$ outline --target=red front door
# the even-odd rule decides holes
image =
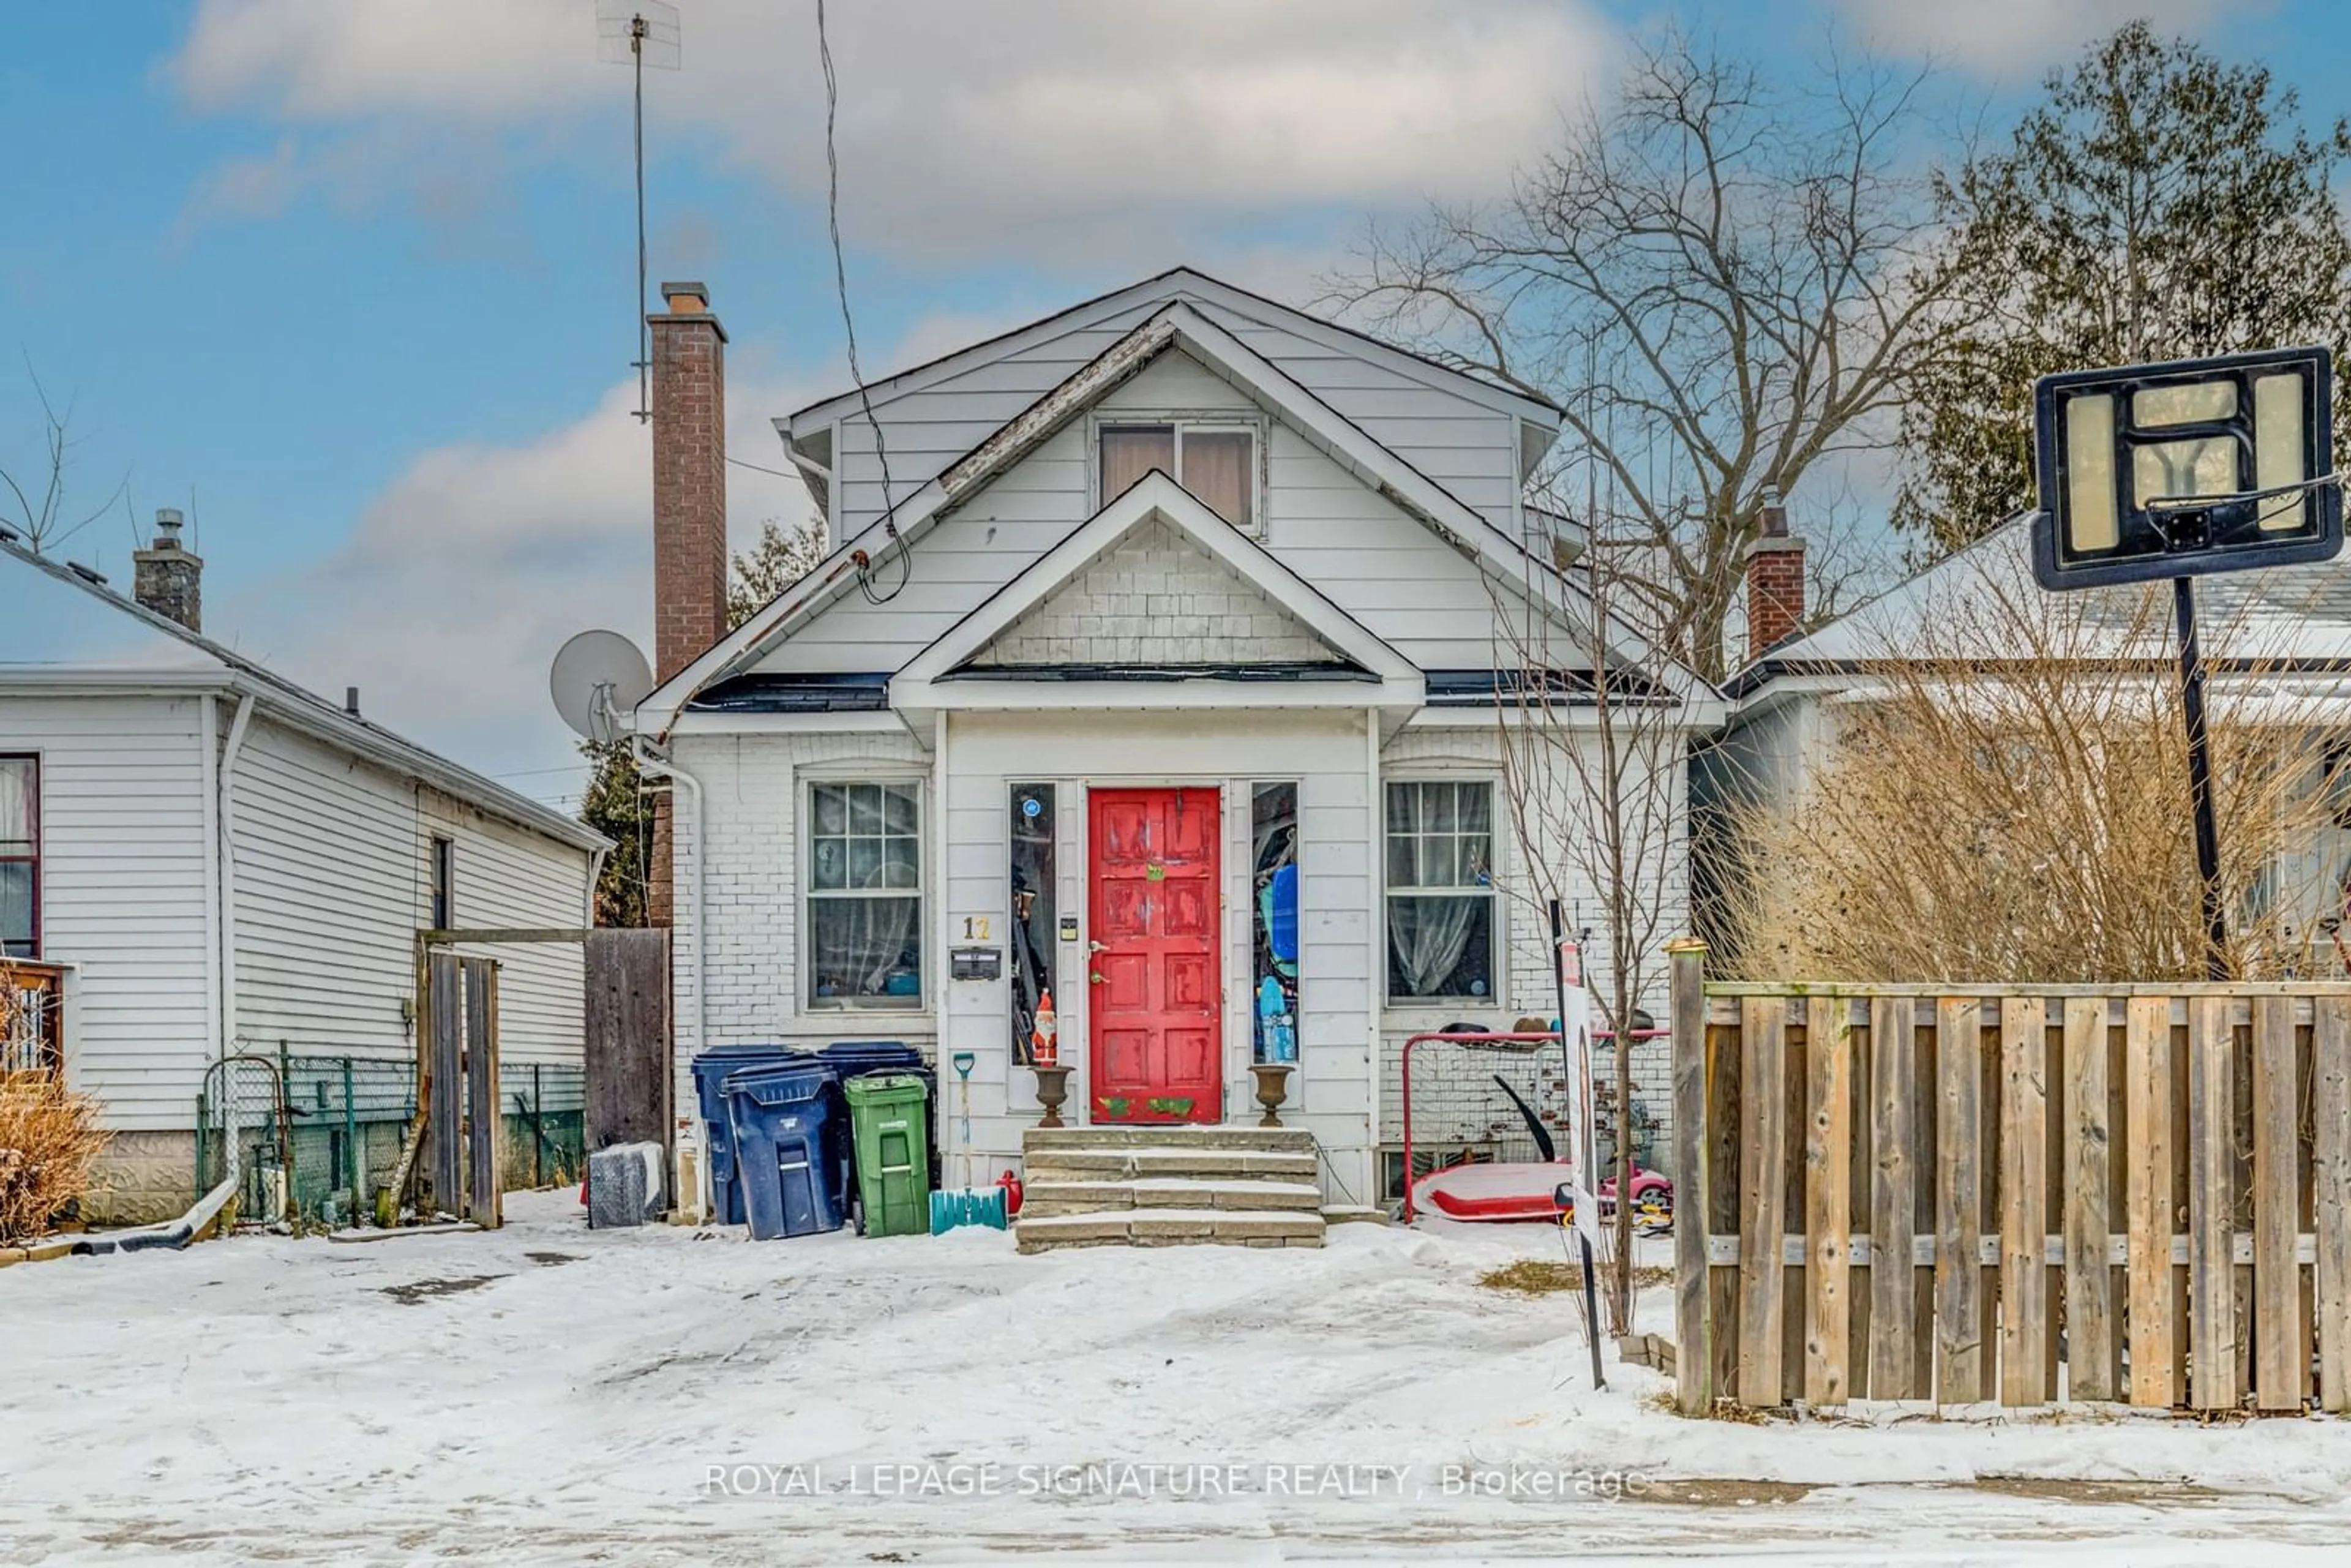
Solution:
[[[1111,1123],[1220,1121],[1221,988],[1217,956],[1219,796],[1213,788],[1092,789],[1089,795],[1092,858],[1090,1002],[1092,1045],[1092,1121]]]

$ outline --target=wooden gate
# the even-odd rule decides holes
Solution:
[[[584,1054],[586,1073],[585,1148],[591,1152],[621,1143],[649,1142],[671,1146],[673,1081],[668,930],[652,927],[600,929],[589,933],[585,945]]]
[[[1857,1399],[2035,1406],[2059,1399],[2216,1410],[2351,1410],[2351,984],[2314,982],[2087,986],[1706,984],[1701,946],[1680,943],[1673,952],[1677,1389],[1679,1407],[1835,1406]]]
[[[425,956],[426,1040],[420,1209],[442,1208],[494,1228],[502,1223],[502,1113],[498,1092],[497,962],[486,957],[461,957],[444,950],[433,950]]]

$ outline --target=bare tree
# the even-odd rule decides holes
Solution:
[[[1805,504],[1804,482],[1837,468],[1841,455],[1886,444],[1912,381],[1944,348],[1946,281],[1923,267],[1932,200],[1909,139],[1921,126],[1921,77],[1830,58],[1809,91],[1782,91],[1753,68],[1669,35],[1636,54],[1611,105],[1571,121],[1559,146],[1520,172],[1510,197],[1491,206],[1438,206],[1405,234],[1370,233],[1353,270],[1330,281],[1330,295],[1378,329],[1446,361],[1562,404],[1569,463],[1597,463],[1646,556],[1622,592],[1648,601],[1647,617],[1677,627],[1681,659],[1710,679],[1723,674],[1739,559],[1766,489]]]
[[[1610,1310],[1616,1333],[1630,1332],[1633,1288],[1632,1038],[1646,998],[1662,972],[1662,944],[1683,922],[1687,755],[1694,723],[1688,677],[1664,651],[1679,643],[1685,626],[1655,619],[1660,604],[1641,578],[1650,547],[1638,519],[1614,528],[1592,520],[1581,552],[1558,573],[1531,573],[1531,597],[1521,601],[1496,590],[1497,666],[1517,688],[1499,702],[1503,810],[1528,875],[1511,893],[1540,907],[1557,898],[1573,925],[1597,925],[1601,950],[1585,952],[1585,977],[1614,1040],[1614,1161],[1617,1200]]]
[[[53,402],[29,362],[26,371],[43,414],[41,477],[34,478],[30,470],[23,482],[6,467],[0,467],[0,483],[13,498],[13,508],[0,511],[0,522],[21,533],[36,553],[58,547],[107,512],[128,495],[129,469],[109,496],[94,508],[78,517],[69,505],[68,477],[77,440],[70,432],[74,407],[70,401],[61,413]]]

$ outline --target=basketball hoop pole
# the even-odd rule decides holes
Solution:
[[[2205,673],[2200,654],[2192,577],[2181,576],[2173,579],[2183,717],[2185,726],[2197,863],[2201,887],[2201,904],[2207,935],[2208,978],[2220,982],[2230,978],[2227,953],[2227,931],[2203,692]]]

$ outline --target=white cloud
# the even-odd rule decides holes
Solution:
[[[571,633],[596,625],[620,631],[651,652],[651,490],[648,435],[631,413],[638,392],[633,380],[607,392],[587,415],[517,445],[464,443],[425,451],[361,515],[342,545],[322,559],[258,584],[214,609],[211,629],[288,677],[330,695],[357,684],[369,716],[483,772],[546,768],[572,760],[572,740],[552,711],[545,680],[554,653]],[[759,463],[783,466],[769,418],[808,398],[812,383],[778,381],[729,389],[729,448]],[[730,529],[739,546],[766,517],[803,517],[809,501],[799,482],[735,466],[728,472]],[[535,774],[515,782],[533,794],[564,786],[559,775]]]
[[[910,256],[1104,259],[1196,253],[1223,226],[1316,208],[1358,210],[1490,191],[1550,136],[1559,110],[1609,70],[1614,37],[1586,0],[1497,0],[1474,7],[1398,0],[1129,0],[1114,6],[1042,0],[835,6],[832,48],[840,79],[843,220],[853,243]],[[256,112],[329,138],[404,137],[413,156],[423,127],[435,141],[519,128],[554,147],[583,115],[621,113],[627,73],[596,62],[594,11],[581,0],[206,0],[169,76],[200,110]],[[648,73],[649,135],[709,137],[726,161],[804,200],[823,193],[822,107],[811,7],[761,0],[708,0],[685,10],[683,70]]]
[[[1896,52],[1936,56],[1974,74],[2013,80],[2066,59],[2086,42],[2105,36],[2133,19],[2146,19],[2160,33],[2197,33],[2225,14],[2254,8],[2249,0],[1837,0],[1847,19],[1873,43]]]

